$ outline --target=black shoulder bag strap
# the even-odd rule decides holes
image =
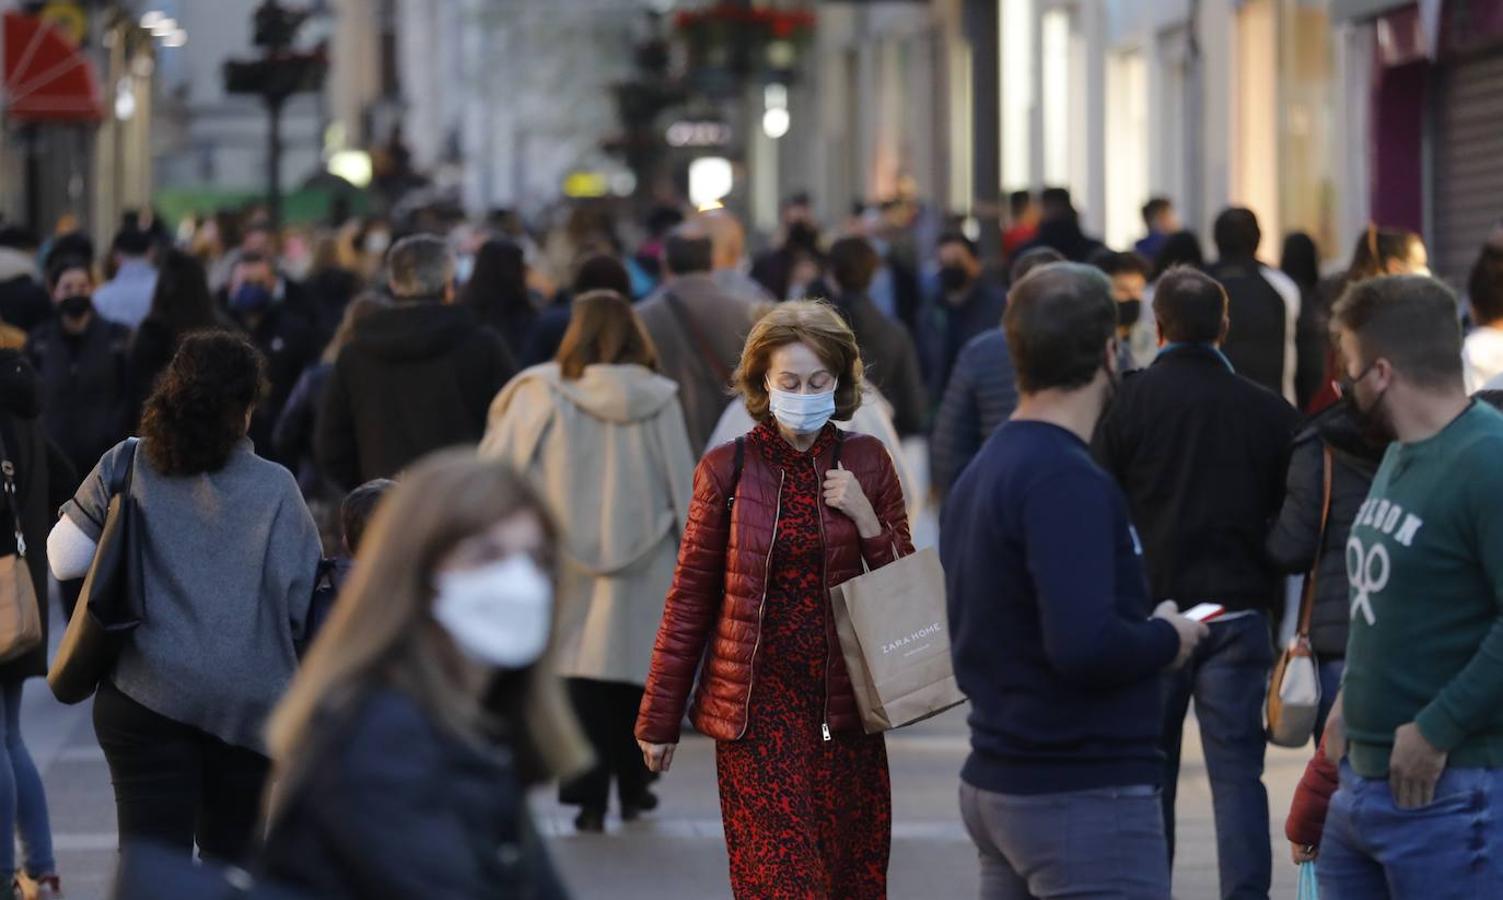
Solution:
[[[117,471],[114,475],[112,490],[112,495],[117,494],[128,498],[132,489],[135,466],[135,459],[139,443],[139,438],[132,437],[127,439],[125,448],[121,455],[124,468],[123,476]]]
[[[27,547],[22,528],[17,489],[15,480],[16,470],[3,435],[3,427],[0,427],[0,475],[3,475],[3,491],[6,508],[13,520],[14,537],[17,555],[24,559],[27,554]]]
[[[745,437],[736,437],[733,473],[729,486],[726,492],[726,518],[727,528],[729,526],[736,493],[744,466],[745,446]]]

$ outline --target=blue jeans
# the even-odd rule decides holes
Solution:
[[[1327,718],[1339,691],[1344,670],[1344,657],[1332,660],[1319,660],[1317,668],[1321,694],[1313,735],[1313,741],[1317,748],[1323,735]]]
[[[1122,787],[1043,795],[1006,795],[981,790],[963,782],[960,788],[960,807],[964,823],[979,852],[981,865],[980,900],[1052,900],[1056,898],[1115,898],[1119,900],[1170,900],[1170,886],[1158,792],[1149,786]]]
[[[1344,760],[1340,767],[1340,788],[1330,801],[1317,869],[1322,900],[1456,900],[1503,895],[1503,824],[1495,819],[1495,800],[1503,795],[1503,770],[1468,768],[1446,769],[1437,783],[1434,803],[1409,811],[1396,807],[1387,780],[1358,777]]]
[[[16,869],[15,846],[9,836],[19,832],[24,850],[27,874],[35,878],[56,871],[46,799],[42,779],[21,737],[20,716],[23,681],[18,680],[0,685],[0,700],[3,704],[3,733],[0,738],[0,827],[0,878],[5,879],[0,891],[8,885]]]
[[[1163,740],[1167,768],[1163,796],[1163,809],[1169,852],[1172,860],[1175,831],[1174,813],[1184,722],[1190,700],[1194,699],[1213,802],[1221,896],[1225,900],[1267,900],[1272,868],[1268,798],[1262,779],[1266,741],[1262,715],[1273,652],[1266,615],[1258,613],[1209,624],[1210,636],[1201,642],[1185,668],[1166,676],[1166,704]]]

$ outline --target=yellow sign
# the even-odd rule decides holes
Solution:
[[[609,182],[606,176],[600,172],[582,171],[574,171],[565,177],[563,185],[563,192],[567,197],[576,199],[605,197],[609,192]]]
[[[42,19],[55,27],[73,46],[78,47],[84,42],[88,32],[88,17],[80,4],[71,0],[52,0],[45,5],[40,14]]]

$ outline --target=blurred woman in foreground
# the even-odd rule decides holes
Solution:
[[[450,452],[421,462],[382,503],[346,591],[272,720],[269,737],[275,777],[263,870],[271,879],[322,898],[551,898],[565,895],[526,810],[526,785],[538,779],[577,774],[589,757],[551,666],[544,662],[552,635],[556,532],[538,497],[508,466],[476,460],[469,452]]]

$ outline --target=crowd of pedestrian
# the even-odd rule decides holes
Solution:
[[[1118,251],[1087,234],[1067,190],[1013,195],[999,260],[989,260],[963,222],[904,199],[857,207],[828,235],[803,195],[784,204],[779,231],[758,254],[730,210],[656,209],[636,228],[587,203],[540,232],[501,212],[476,223],[434,215],[343,223],[311,234],[276,229],[256,213],[213,217],[176,234],[133,216],[101,255],[86,236],[0,228],[0,455],[14,528],[0,528],[44,601],[52,586],[70,617],[83,582],[102,579],[118,509],[130,506],[131,587],[144,611],[93,696],[94,727],[112,775],[121,843],[248,868],[270,883],[317,897],[564,896],[526,807],[526,788],[555,779],[581,833],[603,833],[613,800],[626,822],[655,810],[686,720],[713,741],[733,892],[743,897],[885,897],[893,814],[884,737],[866,733],[829,600],[830,588],[913,554],[910,522],[937,505],[955,677],[970,701],[971,754],[961,774],[960,817],[978,847],[983,897],[1169,896],[1181,734],[1193,701],[1213,794],[1221,897],[1267,897],[1271,884],[1265,712],[1289,576],[1310,579],[1299,632],[1316,659],[1315,752],[1287,825],[1295,862],[1316,867],[1328,898],[1448,896],[1425,872],[1456,869],[1455,891],[1502,882],[1494,836],[1466,837],[1489,803],[1502,687],[1493,632],[1503,597],[1494,559],[1490,454],[1503,439],[1503,417],[1467,396],[1503,382],[1503,233],[1481,250],[1462,300],[1428,274],[1425,243],[1412,232],[1369,226],[1342,272],[1323,277],[1313,240],[1287,235],[1278,267],[1262,261],[1258,217],[1234,206],[1214,219],[1212,261],[1166,197],[1144,204],[1144,238]],[[20,736],[21,684],[47,672],[46,640],[0,665],[0,821],[22,836],[22,861],[0,853],[0,896],[61,897],[42,782]],[[904,440],[929,443],[931,493],[919,497]]]

